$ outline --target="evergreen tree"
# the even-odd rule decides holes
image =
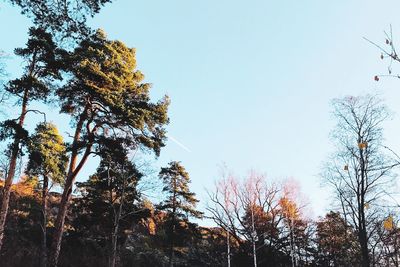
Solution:
[[[68,61],[72,78],[58,92],[63,113],[70,114],[75,125],[75,131],[70,149],[70,161],[56,223],[56,228],[51,250],[52,254],[50,259],[52,266],[56,266],[59,255],[64,225],[69,203],[71,198],[72,188],[76,177],[91,154],[100,155],[101,151],[101,145],[111,134],[127,147],[136,149],[140,147],[154,151],[158,156],[165,137],[163,126],[168,123],[167,110],[169,99],[165,98],[157,103],[151,103],[149,93],[150,85],[142,82],[144,75],[136,69],[135,50],[127,47],[120,41],[108,41],[103,31],[99,30],[89,38],[81,42]]]
[[[188,221],[188,217],[191,216],[198,218],[202,218],[202,213],[196,210],[196,203],[199,201],[195,198],[195,194],[189,190],[190,178],[184,167],[178,162],[174,161],[169,163],[169,166],[162,168],[159,174],[160,178],[163,180],[164,186],[163,190],[167,195],[166,200],[161,203],[159,207],[160,210],[167,211],[169,217],[170,227],[170,258],[169,265],[173,267],[174,261],[174,251],[175,235],[176,229],[179,225],[179,221]]]
[[[90,33],[90,28],[86,25],[87,17],[92,17],[107,3],[112,1],[110,0],[70,0],[66,1],[50,0],[7,0],[11,3],[20,7],[22,13],[33,19],[33,23],[38,27],[48,30],[54,34],[64,39],[67,38],[73,40],[73,38],[78,38],[86,36]]]
[[[41,198],[42,208],[41,206],[43,219],[41,225],[42,231],[42,243],[41,252],[42,254],[40,258],[42,267],[46,267],[47,263],[47,201],[50,181],[56,184],[63,184],[63,180],[65,177],[65,171],[67,162],[66,149],[62,136],[59,133],[55,125],[48,123],[40,123],[36,128],[35,133],[31,138],[29,144],[29,160],[27,168],[27,174],[34,177],[42,178],[42,194]]]
[[[91,233],[91,237],[100,240],[106,240],[107,251],[109,266],[114,267],[118,258],[117,251],[117,247],[120,238],[126,230],[130,230],[134,222],[145,213],[140,206],[140,195],[137,189],[137,184],[142,175],[136,168],[136,166],[129,161],[126,149],[121,146],[118,140],[108,140],[107,145],[109,147],[102,146],[101,161],[96,173],[90,177],[88,182],[78,183],[78,188],[83,197],[78,202],[77,207],[82,214],[78,218],[76,222],[76,227],[82,234]]]
[[[23,57],[26,63],[25,70],[21,78],[14,79],[6,85],[5,90],[11,95],[17,98],[20,105],[21,111],[18,119],[4,121],[1,125],[0,140],[11,140],[7,152],[9,156],[9,164],[3,190],[0,212],[0,249],[1,249],[3,241],[5,223],[9,205],[9,200],[12,182],[14,177],[17,163],[17,159],[21,152],[21,145],[27,141],[28,133],[24,128],[24,124],[26,116],[29,111],[28,108],[29,102],[36,100],[46,100],[49,94],[55,80],[62,79],[59,72],[60,66],[58,59],[58,50],[50,34],[39,28],[31,28],[29,32],[29,39],[25,48],[21,48],[15,49],[15,54]]]

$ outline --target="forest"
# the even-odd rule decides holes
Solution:
[[[333,150],[327,158],[322,158],[319,178],[322,185],[330,190],[332,202],[323,216],[311,217],[307,195],[313,193],[301,187],[296,179],[271,180],[264,172],[252,169],[244,175],[238,175],[228,165],[221,166],[212,187],[205,188],[207,199],[200,198],[192,185],[192,176],[179,157],[158,168],[146,157],[159,158],[169,138],[168,126],[173,120],[169,108],[174,99],[167,95],[154,99],[153,86],[138,68],[137,51],[120,40],[112,40],[103,29],[92,29],[88,22],[107,5],[113,5],[112,0],[5,0],[0,3],[11,6],[32,22],[25,45],[14,49],[15,56],[21,59],[20,76],[11,79],[7,63],[8,55],[0,50],[0,111],[3,119],[0,123],[0,267],[51,267],[196,266],[217,266],[240,267],[250,266],[293,267],[400,266],[400,213],[397,195],[397,173],[400,167],[399,151],[385,143],[384,129],[394,115],[381,94],[371,94],[339,96],[331,100],[329,107],[334,123],[329,136]],[[371,77],[377,85],[384,78],[395,80],[400,77],[393,69],[400,61],[391,29],[383,37],[382,45],[366,39],[380,57],[388,73]],[[48,121],[48,109],[68,117],[70,121]],[[160,190],[157,200],[147,195],[157,182]],[[92,157],[97,159],[94,172],[81,179],[87,168],[93,164]],[[67,135],[58,128],[66,123],[70,124],[71,132]]]

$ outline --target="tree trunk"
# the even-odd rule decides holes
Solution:
[[[291,257],[292,267],[295,267],[296,265],[296,263],[294,255],[294,244],[293,227],[293,220],[291,217],[289,222],[290,234],[290,243]]]
[[[228,267],[230,267],[231,266],[230,261],[230,240],[229,231],[227,231],[227,259]]]
[[[126,179],[125,174],[122,175],[124,175],[122,192],[121,197],[120,203],[118,207],[118,213],[114,212],[115,215],[113,227],[111,235],[111,253],[109,261],[109,267],[116,267],[117,251],[118,237],[119,225],[122,214],[124,202],[126,183]],[[110,192],[110,201],[111,205],[113,205],[112,196],[112,189]],[[114,205],[112,208],[114,209]]]
[[[170,249],[170,253],[169,266],[172,267],[174,266],[174,239],[175,227],[175,223],[173,219],[173,221],[171,233],[171,238]]]
[[[117,215],[114,221],[114,223],[111,235],[111,254],[109,260],[109,267],[116,267],[117,251],[118,236],[120,217],[121,219],[122,207],[122,202],[119,207],[119,210]]]
[[[111,235],[111,251],[109,261],[109,267],[114,267],[116,266],[117,250],[117,241],[118,225],[114,225]]]
[[[2,247],[4,238],[4,234],[6,219],[9,207],[9,203],[12,183],[15,173],[17,163],[18,155],[20,151],[20,145],[21,141],[18,135],[17,135],[12,146],[9,169],[8,168],[7,176],[4,182],[4,186],[3,190],[1,207],[0,212],[0,252]],[[25,89],[23,99],[21,113],[18,125],[23,128],[24,121],[26,116],[28,100],[28,89]]]
[[[79,165],[74,172],[73,170],[67,177],[65,186],[59,207],[57,215],[55,230],[53,241],[51,249],[50,262],[49,262],[51,267],[57,267],[59,254],[60,253],[62,237],[64,228],[65,220],[70,202],[72,194],[72,187],[78,173],[77,170],[80,170]],[[90,153],[85,153],[80,162],[80,166],[83,165]]]
[[[369,252],[368,248],[366,235],[365,231],[362,231],[360,234],[360,241],[361,245],[362,261],[362,267],[369,267],[370,265]]]
[[[172,214],[172,221],[171,234],[170,253],[169,266],[172,267],[173,267],[174,261],[174,246],[175,230],[176,219],[175,221],[176,207],[177,206],[176,199],[176,194],[177,188],[176,177],[173,177],[173,196],[172,201],[173,205]]]
[[[257,267],[257,263],[256,250],[256,243],[253,239],[252,243],[253,247],[253,261],[254,267]]]
[[[67,213],[68,208],[72,193],[72,187],[77,175],[87,159],[90,153],[91,146],[89,143],[86,149],[85,153],[77,167],[78,154],[78,150],[77,145],[80,138],[83,125],[87,117],[86,113],[87,107],[84,111],[80,117],[76,128],[73,142],[70,162],[62,196],[57,215],[55,228],[49,261],[49,266],[53,267],[57,267],[61,246],[62,237],[64,228],[65,220]]]
[[[257,267],[257,262],[256,245],[256,240],[257,234],[255,229],[254,218],[254,203],[252,203],[251,211],[252,229],[252,237],[253,255],[253,261],[254,267]]]
[[[360,160],[361,187],[359,194],[359,239],[361,248],[362,258],[362,267],[369,267],[370,263],[368,245],[367,231],[366,227],[365,210],[365,195],[366,181],[367,173],[365,165],[367,160],[365,159],[364,150],[361,148],[359,148]],[[363,142],[361,136],[359,136],[358,142],[361,143]]]
[[[44,175],[43,179],[42,198],[42,213],[43,217],[42,224],[42,232],[41,261],[41,267],[46,267],[47,265],[47,206],[48,186],[48,177]]]
[[[359,240],[361,249],[362,259],[362,267],[369,267],[370,265],[369,251],[368,247],[367,234],[365,227],[361,222],[361,226],[362,226],[359,230]],[[362,221],[362,219],[359,220]]]
[[[55,230],[53,238],[53,242],[51,248],[51,254],[49,260],[49,265],[52,267],[56,267],[58,263],[58,259],[60,251],[63,231],[65,221],[65,217],[67,212],[68,204],[70,200],[72,191],[72,184],[75,177],[72,177],[72,175],[68,175],[63,193],[59,207],[56,222]]]

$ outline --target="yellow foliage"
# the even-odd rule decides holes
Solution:
[[[294,219],[298,216],[298,209],[296,203],[285,197],[282,197],[280,201],[280,205],[284,214],[289,217],[289,218]]]
[[[393,221],[393,217],[391,216],[390,216],[383,222],[383,226],[385,230],[389,231],[393,229],[394,227]]]
[[[34,194],[35,188],[37,187],[38,183],[38,179],[36,178],[29,178],[25,176],[23,176],[19,182],[13,185],[12,186],[12,190],[17,194],[21,196],[33,196]]]
[[[34,196],[35,190],[37,187],[38,183],[38,179],[35,177],[30,178],[26,176],[22,176],[24,177],[21,177],[20,181],[15,184],[14,183],[11,187],[13,192],[18,195],[23,196]],[[4,185],[4,180],[0,180],[0,190]]]
[[[151,219],[149,220],[148,221],[147,227],[150,235],[155,235],[156,233],[156,223],[154,222],[155,221]]]

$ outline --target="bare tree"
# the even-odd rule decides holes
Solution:
[[[253,172],[243,181],[240,181],[231,174],[223,173],[223,178],[216,183],[216,188],[214,192],[208,192],[210,200],[207,209],[213,220],[240,244],[245,240],[251,243],[253,260],[254,266],[257,266],[257,253],[259,241],[264,241],[264,238],[270,236],[265,233],[267,227],[260,227],[260,224],[278,226],[280,219],[278,219],[279,189],[276,185],[267,183],[264,175]],[[272,239],[267,243],[270,245],[274,243]],[[230,259],[228,254],[228,265]]]
[[[371,237],[371,255],[373,256],[372,261],[372,266],[394,266],[398,267],[400,262],[399,261],[400,229],[395,226],[399,224],[398,215],[394,213],[389,213],[389,215],[383,216],[382,215],[382,219],[376,221],[376,230]]]
[[[387,59],[389,62],[387,69],[387,73],[385,74],[376,75],[374,78],[377,82],[378,81],[383,77],[389,77],[400,78],[400,73],[393,73],[393,63],[400,63],[400,58],[395,45],[393,35],[392,28],[390,25],[390,30],[389,32],[385,31],[384,33],[385,37],[384,45],[381,45],[374,42],[366,38],[363,38],[367,41],[379,49],[380,53],[380,58],[383,60]]]
[[[392,169],[400,164],[394,158],[390,150],[383,146],[382,123],[389,118],[389,113],[379,97],[367,95],[359,97],[348,97],[333,100],[333,114],[338,122],[331,134],[337,150],[326,164],[324,179],[335,191],[345,219],[354,227],[358,235],[358,240],[360,244],[362,257],[361,261],[363,267],[370,266],[371,261],[370,257],[371,249],[369,242],[371,236],[376,230],[376,224],[379,214],[377,210],[390,192],[388,191],[391,186],[394,176]]]

